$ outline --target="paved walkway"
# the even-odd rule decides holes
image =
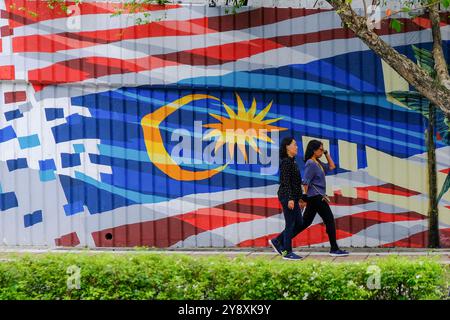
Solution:
[[[262,257],[269,259],[282,259],[269,248],[253,249],[226,248],[222,249],[201,248],[191,249],[170,249],[164,250],[151,248],[147,249],[120,248],[100,249],[79,249],[55,248],[51,249],[41,248],[30,248],[0,247],[0,261],[6,259],[13,253],[20,254],[33,253],[37,254],[48,253],[89,253],[94,254],[98,253],[133,254],[145,254],[149,253],[166,254],[186,254],[192,256],[205,256],[224,255],[231,258],[239,256],[244,256],[249,258]],[[343,262],[356,261],[362,261],[374,258],[381,258],[389,256],[400,256],[414,259],[425,256],[436,257],[443,263],[450,265],[450,249],[433,249],[385,248],[344,248],[352,253],[346,257],[329,257],[327,248],[297,248],[294,251],[305,258],[304,260],[313,260]]]

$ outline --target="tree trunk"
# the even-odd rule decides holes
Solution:
[[[429,197],[430,201],[429,206],[429,246],[434,248],[439,246],[439,217],[437,195],[436,162],[434,137],[435,117],[435,106],[430,105],[429,126],[429,131],[428,136],[430,140],[429,145],[428,157],[429,191]],[[429,13],[432,26],[433,46],[434,70],[435,68],[438,81],[448,87],[450,80],[448,69],[442,46],[442,39],[440,25],[439,4],[429,7]]]
[[[433,48],[433,55],[435,66],[436,74],[439,82],[449,88],[450,84],[450,78],[446,61],[442,46],[442,39],[440,25],[439,4],[437,4],[429,8],[430,19],[432,24]]]
[[[431,248],[437,248],[440,246],[439,231],[438,209],[437,196],[437,180],[436,165],[435,140],[435,135],[434,131],[436,118],[434,105],[430,103],[429,108],[429,112],[428,127],[426,135],[428,164],[427,171],[428,169],[428,191],[429,199],[428,220],[429,224],[428,231],[428,246]]]

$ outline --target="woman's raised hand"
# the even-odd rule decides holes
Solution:
[[[305,208],[307,204],[305,201],[301,200],[299,200],[299,205],[301,209]]]

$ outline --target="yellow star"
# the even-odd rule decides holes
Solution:
[[[229,117],[226,117],[210,113],[210,115],[221,122],[213,123],[203,125],[203,127],[213,129],[204,138],[204,140],[209,139],[212,137],[217,137],[215,148],[215,152],[226,143],[232,158],[234,154],[235,145],[237,145],[244,157],[246,163],[248,159],[246,149],[246,143],[256,151],[260,153],[256,140],[260,140],[272,143],[274,143],[270,137],[265,133],[271,131],[283,131],[288,129],[270,125],[278,121],[283,118],[269,119],[264,119],[267,114],[271,109],[273,101],[270,102],[260,113],[256,114],[256,101],[254,98],[248,111],[247,112],[240,96],[236,93],[238,111],[237,114],[226,104],[222,102]]]

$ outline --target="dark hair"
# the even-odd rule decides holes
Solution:
[[[279,151],[280,159],[281,160],[288,157],[287,150],[287,146],[291,144],[294,139],[293,137],[287,137],[282,140]]]
[[[316,150],[318,150],[323,144],[323,143],[317,140],[310,140],[308,144],[305,153],[304,158],[304,162],[305,162],[311,158]]]

